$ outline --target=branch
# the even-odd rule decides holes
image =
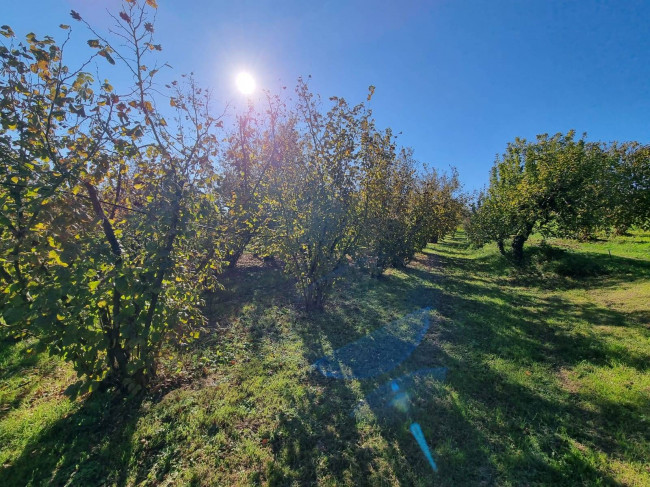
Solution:
[[[111,247],[113,253],[120,261],[122,257],[123,252],[110,221],[104,212],[95,187],[90,182],[82,181],[87,190],[90,201],[91,200],[93,208],[97,217],[101,220],[105,235]]]

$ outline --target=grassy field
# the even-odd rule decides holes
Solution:
[[[339,286],[324,313],[308,316],[297,309],[291,283],[276,269],[250,260],[228,277],[227,290],[209,295],[210,329],[192,349],[166,352],[160,380],[149,395],[128,400],[100,392],[71,401],[63,392],[75,378],[68,366],[54,358],[31,353],[34,342],[2,343],[0,353],[0,485],[451,485],[650,485],[650,233],[582,244],[558,240],[532,240],[524,269],[516,270],[491,246],[477,251],[469,248],[462,234],[428,247],[406,270],[391,270],[379,281],[352,272]],[[340,380],[324,377],[309,367],[315,360],[391,321],[427,306],[432,307],[430,330],[411,356],[390,373],[361,380]],[[422,379],[411,392],[409,417],[376,410],[361,418],[350,414],[362,398],[386,381],[425,367],[447,367],[446,381]],[[407,427],[413,419],[420,424],[440,470],[434,474]]]

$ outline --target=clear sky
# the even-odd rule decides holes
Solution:
[[[312,75],[311,86],[326,99],[334,94],[355,102],[364,100],[370,84],[377,86],[371,105],[379,126],[401,131],[399,143],[413,147],[417,159],[440,169],[456,166],[468,191],[485,185],[493,159],[516,136],[531,138],[539,133],[577,130],[595,140],[637,140],[650,143],[650,0],[446,0],[422,1],[400,0],[345,1],[159,0],[155,34],[163,46],[162,59],[172,65],[175,73],[194,72],[202,85],[213,89],[217,107],[229,103],[243,105],[233,85],[236,74],[244,68],[256,77],[258,86],[276,91],[282,86],[293,87],[298,76]],[[30,32],[60,35],[59,23],[74,24],[68,13],[72,8],[99,28],[109,26],[106,10],[118,11],[119,0],[27,0],[4,3],[0,12],[0,24],[10,24],[19,36]],[[86,33],[76,26],[76,44],[85,50]]]

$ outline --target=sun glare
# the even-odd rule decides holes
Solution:
[[[256,83],[254,78],[250,74],[246,72],[242,72],[237,75],[236,80],[236,84],[238,89],[242,94],[247,95],[252,94],[256,87]]]

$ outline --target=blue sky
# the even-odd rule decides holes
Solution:
[[[440,169],[456,166],[468,191],[485,185],[494,157],[516,136],[531,138],[540,133],[576,130],[594,140],[650,140],[650,1],[619,0],[605,1],[506,0],[366,1],[255,1],[159,0],[155,34],[163,47],[162,58],[174,67],[174,73],[194,72],[202,85],[213,89],[216,109],[229,102],[236,107],[244,104],[234,87],[234,77],[242,68],[252,72],[261,87],[278,90],[283,86],[293,87],[298,76],[312,76],[311,86],[326,99],[334,94],[355,102],[364,100],[370,84],[377,86],[371,105],[379,126],[401,131],[399,143],[413,147],[417,159]],[[59,23],[75,24],[68,14],[71,8],[102,29],[110,25],[105,9],[118,10],[119,0],[40,0],[9,3],[3,6],[0,23],[11,25],[17,33],[60,34]],[[75,25],[75,44],[85,51],[86,33]]]

